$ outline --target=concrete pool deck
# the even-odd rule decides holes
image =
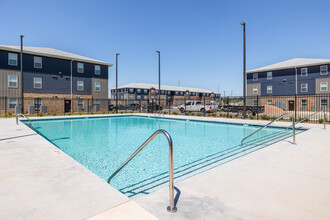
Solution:
[[[93,220],[104,219],[242,219],[330,219],[330,127],[324,131],[321,124],[304,124],[300,125],[310,130],[297,135],[297,145],[291,145],[291,139],[284,140],[257,151],[176,183],[175,184],[180,193],[177,203],[178,212],[172,215],[165,210],[168,205],[168,186],[132,201],[84,167],[23,124],[15,125],[15,119],[0,119],[0,219],[87,219]],[[268,121],[259,121],[217,118],[213,121],[259,124],[266,124]],[[214,120],[209,118],[189,117],[183,117],[187,119]],[[287,126],[291,124],[286,122],[279,122],[273,125]],[[170,116],[174,118],[182,118],[182,116]]]

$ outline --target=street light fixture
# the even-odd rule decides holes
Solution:
[[[243,117],[245,120],[246,116],[246,37],[245,26],[245,22],[243,22],[239,23],[243,26]]]
[[[24,92],[23,75],[23,41],[24,35],[20,35],[20,73],[21,81],[20,79],[21,85],[21,110],[22,112],[20,113],[24,114]]]
[[[161,87],[161,83],[160,72],[160,51],[156,51],[157,54],[158,52],[158,67],[159,81],[158,97],[159,101],[159,109],[160,111],[160,106],[161,102],[160,99],[161,89],[160,91]]]
[[[115,107],[116,111],[116,114],[118,114],[118,57],[120,54],[121,53],[116,53],[116,109]]]

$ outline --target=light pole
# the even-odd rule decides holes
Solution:
[[[116,114],[118,114],[118,57],[120,54],[121,53],[116,53],[116,105],[115,110],[116,108]]]
[[[245,22],[242,22],[239,24],[243,25],[243,117],[245,120],[246,116],[246,37],[245,26]]]
[[[160,51],[156,51],[157,54],[158,52],[158,67],[159,81],[158,97],[159,101],[159,111],[160,109],[160,105],[161,103],[160,98],[161,90],[160,92],[161,87],[161,83],[160,68]]]
[[[21,103],[22,105],[21,110],[22,112],[20,113],[24,114],[24,92],[23,75],[23,41],[24,35],[20,35],[20,71],[21,81],[20,79],[21,83]]]

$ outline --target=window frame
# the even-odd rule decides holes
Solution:
[[[259,91],[258,86],[254,86],[252,90],[253,95],[254,94],[258,94],[258,89]]]
[[[258,73],[253,73],[253,81],[258,81]],[[255,76],[256,76],[256,77],[255,78]]]
[[[16,75],[8,75],[8,88],[18,88],[18,76]],[[13,82],[9,79],[12,77],[15,77],[16,79],[15,83],[17,84],[15,86],[11,86],[10,83],[11,82]]]
[[[308,92],[308,83],[301,83],[301,92],[304,93]],[[303,91],[303,85],[306,85],[306,91]]]
[[[18,104],[18,98],[16,97],[9,97],[8,100],[8,108],[11,109],[15,109],[15,108]],[[10,100],[15,99],[15,103],[14,103]],[[15,104],[15,106],[13,107],[10,106],[12,105]]]
[[[308,68],[306,67],[302,68],[301,69],[301,77],[307,77],[308,75]],[[303,75],[303,71],[304,70],[306,69],[306,73],[304,73],[305,74],[307,75]]]
[[[270,85],[269,86],[268,85],[266,89],[267,93],[268,94],[272,94],[273,92],[273,87],[274,86]],[[270,92],[269,93],[269,88],[272,88],[270,90],[272,91]]]
[[[77,65],[77,73],[84,73],[84,63],[78,62]],[[82,67],[79,67],[79,65],[82,65]],[[82,69],[82,71],[79,70]]]
[[[84,81],[77,81],[77,91],[84,91]],[[82,86],[78,84],[81,83],[82,83]],[[82,89],[79,89],[79,87],[82,87]]]
[[[97,82],[94,82],[94,91],[97,92],[101,92],[101,83],[99,81],[95,81]],[[99,86],[97,86],[98,83]],[[96,89],[99,88],[98,90]]]
[[[273,104],[272,100],[267,100],[267,105],[273,105]]]
[[[43,87],[43,78],[41,77],[33,77],[33,88],[36,89],[42,89]],[[36,82],[36,79],[41,79],[41,82],[40,83]],[[35,84],[39,84],[42,86],[40,88],[35,86],[37,85]]]
[[[267,80],[272,80],[273,76],[272,78],[273,74],[272,73],[274,72],[269,71],[268,73],[267,71]],[[269,72],[270,74],[270,76],[268,76]]]
[[[320,82],[320,92],[327,92],[328,90],[328,82]],[[323,83],[326,84],[326,90],[322,90],[322,85]]]
[[[16,53],[8,53],[8,65],[13,66],[18,66],[18,54]],[[11,55],[15,55],[16,58],[15,59],[11,59],[10,56]],[[11,64],[10,61],[11,60],[15,60],[15,64]]]
[[[324,65],[320,66],[320,75],[328,75],[328,66],[327,65]],[[326,67],[326,72],[324,73],[322,73],[322,67]]]
[[[42,57],[36,56],[34,56],[34,68],[38,69],[42,69]],[[36,58],[37,59],[40,58],[41,62],[36,62]],[[40,63],[40,67],[38,67],[37,68],[36,63]]]
[[[101,75],[101,66],[99,65],[95,65],[94,70],[94,74],[97,75]],[[97,71],[97,66],[99,68]],[[98,73],[96,72],[99,71]]]

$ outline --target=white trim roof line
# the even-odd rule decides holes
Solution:
[[[292,59],[284,61],[270,65],[247,71],[247,74],[252,73],[262,72],[278,70],[296,68],[301,67],[305,67],[309,66],[326,64],[330,64],[330,59],[319,59],[301,58],[296,58]]]
[[[94,59],[86,57],[71,53],[51,48],[43,47],[34,47],[24,46],[23,49],[23,53],[42,56],[57,58],[61,59],[78,61],[96,64],[105,65],[109,67],[111,67],[113,64]],[[14,52],[20,52],[20,46],[19,46],[0,45],[0,50],[4,50]]]
[[[165,85],[161,85],[161,90],[170,91],[180,91],[184,92],[186,91],[200,93],[210,93],[219,94],[217,93],[209,90],[197,88],[183,87],[173,86]],[[145,89],[149,89],[153,88],[158,89],[158,84],[153,84],[135,83],[131,83],[121,86],[119,86],[118,89],[129,88]],[[112,90],[114,89],[116,88],[112,88]]]

